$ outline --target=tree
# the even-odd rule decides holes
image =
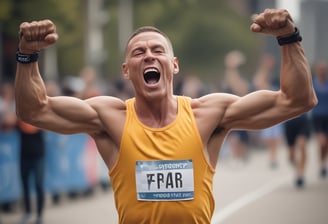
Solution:
[[[175,49],[175,53],[180,59],[180,69],[182,73],[186,73],[191,72],[201,74],[202,78],[206,79],[210,79],[220,74],[223,66],[223,58],[226,53],[234,48],[243,51],[250,60],[248,61],[249,67],[255,66],[255,59],[254,54],[259,51],[260,47],[257,43],[258,37],[249,31],[249,26],[251,22],[249,14],[241,14],[234,10],[230,5],[223,1],[199,0],[168,0],[164,1],[158,0],[139,0],[134,2],[134,28],[145,25],[152,25],[159,28],[168,34],[172,41]],[[117,28],[112,25],[116,22],[117,10],[116,6],[112,4],[111,19],[111,30],[107,33],[110,37],[111,41],[107,44],[110,49],[110,55],[109,66],[116,75],[120,72],[121,61],[116,59],[112,60],[115,55],[119,55],[119,52],[115,45],[117,46],[116,36],[112,34],[117,33]],[[246,70],[253,70],[250,68],[246,68]]]
[[[144,25],[153,25],[167,33],[172,40],[175,50],[175,54],[179,57],[181,72],[186,73],[190,71],[197,74],[201,74],[201,78],[208,79],[217,78],[221,73],[223,65],[223,57],[229,50],[238,49],[245,53],[248,59],[248,70],[255,66],[256,56],[261,47],[258,43],[258,36],[249,32],[250,14],[238,12],[225,1],[203,0],[137,0],[133,1],[134,28]],[[60,38],[56,46],[58,54],[58,70],[60,76],[71,75],[77,75],[84,64],[84,18],[85,6],[84,1],[74,0],[36,0],[32,1],[16,0],[0,0],[0,12],[2,35],[7,48],[4,64],[11,69],[6,69],[6,74],[13,74],[15,69],[14,53],[17,47],[17,32],[19,24],[23,21],[30,21],[48,18],[55,21]],[[112,78],[120,76],[123,58],[119,48],[118,31],[118,1],[104,1],[103,11],[108,12],[110,20],[104,27],[104,36],[105,44],[104,48],[107,58],[101,71],[102,75]]]

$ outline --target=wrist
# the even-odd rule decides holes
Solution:
[[[27,64],[37,62],[39,57],[39,52],[29,53],[25,53],[25,52],[23,53],[19,51],[21,50],[17,50],[16,53],[16,60],[18,63]]]
[[[302,37],[301,36],[298,28],[296,26],[295,29],[294,33],[286,37],[285,36],[283,37],[280,36],[276,37],[279,45],[282,46],[288,44],[294,43],[302,41]]]

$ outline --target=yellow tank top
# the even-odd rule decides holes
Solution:
[[[150,128],[141,123],[136,114],[134,107],[135,98],[126,101],[127,111],[125,126],[123,132],[118,160],[109,173],[115,199],[115,203],[118,213],[120,224],[169,224],[174,223],[185,224],[209,224],[214,211],[214,202],[212,188],[214,169],[210,166],[205,157],[201,140],[190,104],[190,98],[178,96],[178,113],[176,119],[170,124],[162,128]]]

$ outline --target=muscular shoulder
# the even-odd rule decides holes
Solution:
[[[124,120],[125,120],[125,116],[126,106],[125,102],[118,98],[109,96],[96,96],[98,97],[91,98],[87,100],[87,102],[97,113],[99,118],[104,125],[113,127],[113,124],[115,124]]]
[[[126,106],[125,102],[118,98],[109,96],[97,96],[86,100],[89,105],[97,112],[99,120],[103,127],[105,132],[113,138],[114,142],[118,142],[122,130],[124,125],[126,114]]]
[[[192,99],[191,104],[192,109],[198,126],[200,130],[206,133],[212,133],[216,129],[221,126],[222,120],[223,120],[227,110],[230,105],[238,100],[239,97],[231,94],[221,93],[213,93],[196,99]]]
[[[125,102],[118,98],[109,96],[98,96],[96,97],[90,98],[86,100],[87,103],[97,111],[99,112],[103,110],[125,110]]]
[[[240,97],[231,94],[223,93],[212,93],[214,94],[209,94],[196,99],[193,99],[191,102],[192,109],[195,110],[199,109],[207,111],[210,110],[224,110],[230,105],[238,99]]]

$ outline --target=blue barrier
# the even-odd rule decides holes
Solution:
[[[46,132],[46,150],[45,183],[46,191],[52,193],[62,193],[74,191],[82,191],[94,186],[100,181],[103,181],[103,176],[107,174],[107,170],[98,168],[101,163],[100,158],[97,151],[96,146],[91,138],[87,134],[65,135],[50,132]],[[15,201],[21,197],[21,193],[19,163],[19,137],[18,132],[14,131],[9,133],[0,133],[0,202]]]
[[[88,136],[83,134],[75,135],[60,135],[55,133],[46,133],[46,140],[47,144],[46,149],[46,179],[45,183],[48,190],[52,192],[58,192],[77,190],[82,190],[88,188],[88,183],[85,174],[83,160],[83,156],[85,152],[85,144]]]
[[[21,191],[20,182],[19,159],[19,149],[18,132],[13,131],[6,133],[1,133],[0,136],[0,202],[14,201],[20,198]]]

